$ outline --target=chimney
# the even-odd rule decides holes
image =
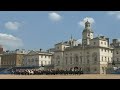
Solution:
[[[41,47],[40,49],[40,53],[42,51]]]
[[[117,43],[118,41],[118,39],[113,39],[113,43]]]
[[[106,38],[108,43],[108,48],[109,46],[109,38]]]

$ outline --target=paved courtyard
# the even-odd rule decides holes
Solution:
[[[0,79],[120,79],[120,75],[115,75],[111,74],[107,75],[91,74],[84,74],[82,75],[0,75]]]

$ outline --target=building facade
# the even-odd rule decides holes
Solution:
[[[113,54],[114,48],[112,48],[109,42],[109,38],[107,38],[104,36],[102,36],[94,37],[94,33],[92,29],[91,30],[91,25],[88,21],[85,23],[85,27],[82,33],[82,42],[78,44],[76,44],[76,40],[72,38],[68,41],[55,44],[55,49],[53,57],[54,68],[57,69],[61,69],[68,70],[77,68],[78,69],[82,69],[84,73],[91,73],[102,74],[106,74],[106,71],[110,62],[111,64],[113,60]]]
[[[30,51],[29,53],[24,56],[23,65],[23,66],[28,67],[36,67],[47,66],[51,65],[51,61],[52,57],[53,54],[48,52],[36,51],[32,51],[34,50]]]
[[[116,67],[120,68],[120,41],[117,39],[113,39],[111,44],[111,48],[112,46],[114,48],[113,57],[113,66]]]
[[[14,51],[8,51],[4,52],[1,56],[1,66],[2,68],[13,67],[21,67],[23,63],[23,58],[26,53],[25,50],[21,50],[17,49]]]

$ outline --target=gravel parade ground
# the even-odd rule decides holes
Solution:
[[[75,75],[7,75],[9,74],[5,75],[7,74],[3,75],[1,73],[0,78],[1,79],[120,79],[120,75],[116,74],[109,74],[105,75],[95,74],[89,74]]]

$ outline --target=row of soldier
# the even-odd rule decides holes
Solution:
[[[12,74],[27,75],[54,75],[61,74],[65,75],[70,74],[83,74],[83,71],[81,70],[56,70],[52,69],[50,70],[46,70],[32,69],[15,69],[17,70],[12,70],[11,73]]]

